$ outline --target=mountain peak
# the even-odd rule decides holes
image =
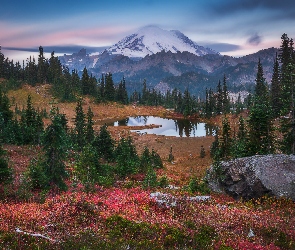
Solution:
[[[162,29],[157,26],[153,25],[149,25],[144,27],[140,29],[135,33],[127,36],[114,45],[107,49],[108,53],[113,54],[121,54],[130,57],[138,57],[142,58],[147,55],[151,55],[160,52],[164,50],[166,52],[170,51],[174,53],[187,51],[196,55],[200,56],[208,54],[218,54],[218,53],[210,49],[200,46],[195,43],[182,33],[180,31],[174,30],[170,31]]]

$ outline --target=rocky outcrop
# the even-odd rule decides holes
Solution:
[[[255,156],[236,159],[226,162],[222,162],[217,166],[211,166],[208,170],[206,176],[209,186],[213,191],[226,193],[237,199],[242,198],[246,200],[261,197],[265,195],[270,195],[278,197],[284,197],[289,198],[295,201],[295,155],[285,155],[280,154],[276,155]]]

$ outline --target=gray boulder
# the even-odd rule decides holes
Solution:
[[[208,170],[205,178],[213,191],[226,193],[237,199],[243,198],[243,199],[248,200],[254,198],[258,198],[267,195],[290,198],[295,202],[295,155],[288,155],[278,154],[276,155],[265,155],[261,156],[259,155],[250,157],[240,158],[226,162],[222,162],[217,166],[211,166]]]

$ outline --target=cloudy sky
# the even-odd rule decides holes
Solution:
[[[10,48],[32,49],[37,51],[41,44],[45,49],[57,46],[63,47],[67,46],[98,47],[110,46],[116,43],[124,37],[135,32],[146,25],[156,25],[163,29],[170,30],[178,30],[200,45],[204,45],[225,54],[235,56],[241,56],[255,52],[261,49],[280,46],[282,33],[287,33],[290,38],[295,38],[295,0],[175,0],[49,0],[30,0],[26,1],[8,0],[1,0],[0,6],[1,10],[0,17],[0,44],[5,55],[12,59],[20,55],[22,51],[6,50]]]

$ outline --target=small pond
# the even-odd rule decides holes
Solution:
[[[143,134],[152,134],[169,136],[184,137],[197,137],[214,135],[215,131],[214,127],[209,125],[205,123],[195,122],[185,119],[171,119],[163,118],[152,116],[139,116],[135,117],[130,117],[125,119],[110,123],[105,123],[109,126],[142,126],[155,125],[159,125],[159,127],[137,130],[130,130],[136,132]]]

